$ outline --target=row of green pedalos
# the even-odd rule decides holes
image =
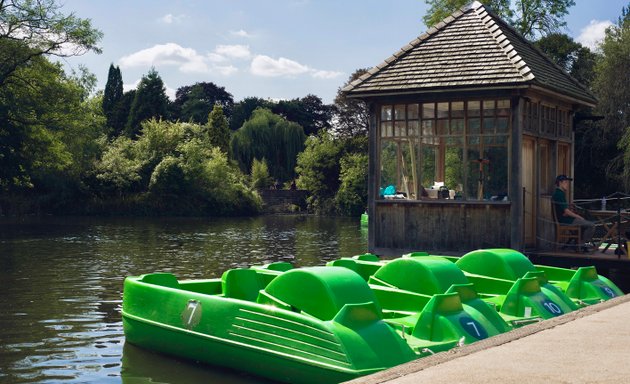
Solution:
[[[337,383],[375,372],[567,313],[624,294],[621,290],[607,278],[599,275],[594,267],[583,267],[576,270],[534,265],[522,253],[509,249],[475,250],[461,257],[432,256],[425,253],[413,253],[391,260],[381,260],[375,255],[367,254],[331,261],[325,266],[295,268],[289,263],[283,262],[226,271],[221,278],[178,281],[173,274],[155,273],[125,278],[122,315],[126,341],[143,348],[199,362],[241,370],[277,381],[300,383]]]

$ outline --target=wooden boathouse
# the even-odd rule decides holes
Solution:
[[[548,248],[555,238],[550,203],[556,174],[573,175],[574,121],[577,112],[595,105],[597,101],[590,92],[498,17],[479,2],[474,2],[451,15],[343,89],[348,97],[365,100],[370,110],[368,211],[369,217],[368,251],[383,254],[402,250],[463,251],[486,247],[509,247],[522,250]]]

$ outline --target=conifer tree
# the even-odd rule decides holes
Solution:
[[[212,146],[219,147],[225,154],[229,154],[230,135],[230,131],[227,119],[223,111],[223,107],[216,103],[208,118],[207,129],[209,140]]]
[[[126,135],[131,138],[135,138],[139,132],[141,122],[153,118],[160,120],[168,118],[167,111],[168,113],[169,100],[166,94],[165,87],[163,82],[156,70],[152,68],[147,75],[142,78],[138,86],[129,114],[125,131]]]
[[[105,87],[102,104],[103,111],[106,118],[107,124],[114,133],[119,133],[122,127],[117,127],[116,115],[116,111],[119,107],[119,103],[123,96],[123,83],[120,69],[112,64],[110,64],[108,75],[108,79]]]

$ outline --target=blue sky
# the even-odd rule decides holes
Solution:
[[[113,63],[121,68],[125,89],[133,88],[153,66],[166,84],[168,96],[174,97],[176,88],[198,82],[211,82],[224,87],[238,101],[249,96],[274,99],[289,99],[314,94],[330,104],[339,89],[356,69],[375,66],[428,29],[421,20],[428,7],[423,0],[287,0],[111,0],[107,1],[63,0],[63,12],[92,20],[93,26],[105,33],[101,45],[104,53],[97,55],[92,53],[64,60],[69,67],[76,68],[81,63],[97,76],[99,90],[105,87],[109,65]],[[606,26],[616,22],[628,0],[577,0],[566,19],[568,25],[564,32],[586,45],[591,45],[602,36]]]

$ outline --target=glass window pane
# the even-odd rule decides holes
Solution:
[[[396,121],[395,124],[394,135],[397,137],[405,137],[407,136],[406,127],[406,122],[404,121]]]
[[[468,119],[468,129],[467,133],[470,134],[477,134],[481,133],[481,123],[480,119],[476,118],[472,119]]]
[[[509,131],[509,127],[508,118],[506,117],[500,117],[496,119],[496,132],[499,133],[508,133]]]
[[[494,201],[502,201],[507,200],[508,186],[508,166],[509,168],[508,154],[507,142],[503,145],[496,145],[485,150],[484,157],[489,160],[488,166],[485,170],[484,177],[484,197]]]
[[[434,136],[435,134],[435,121],[433,120],[426,120],[422,121],[422,135],[425,136]]]
[[[469,136],[467,137],[467,141],[469,146],[479,145],[481,141],[480,138],[480,136],[474,135],[473,136]],[[470,157],[469,158],[470,160]]]
[[[419,118],[419,105],[417,104],[408,104],[407,107],[407,119],[414,120]]]
[[[451,117],[454,118],[462,118],[465,116],[464,111],[464,103],[463,101],[461,102],[452,102],[451,105]]]
[[[380,167],[380,181],[381,195],[385,188],[386,188],[392,184],[397,191],[397,183],[398,179],[397,174],[397,168],[398,146],[395,141],[387,140],[381,140]]]
[[[435,118],[435,103],[426,103],[422,105],[423,109],[423,116],[422,114],[423,119],[430,119]]]
[[[381,123],[381,137],[392,137],[393,135],[393,126],[392,122],[384,122],[386,123]]]
[[[504,116],[509,116],[511,111],[510,104],[510,100],[498,100],[497,103],[497,115]]]
[[[480,116],[481,105],[480,101],[469,101],[467,102],[468,106],[468,116],[475,117]]]
[[[469,145],[467,153],[469,162],[468,167],[467,179],[465,191],[466,200],[475,200],[479,199],[480,183],[479,159],[481,159],[480,149],[478,145]],[[480,141],[479,135],[469,138],[478,144]]]
[[[405,120],[405,105],[395,105],[394,108],[394,119],[397,120]]]
[[[407,122],[407,126],[408,130],[407,135],[409,136],[416,137],[420,136],[419,121],[415,120],[416,121],[412,120]]]
[[[463,135],[464,131],[464,119],[452,119],[450,125],[451,123],[450,130],[451,134],[456,135]]]
[[[415,152],[410,140],[404,140],[400,142],[401,159],[400,168],[400,190],[405,194],[407,198],[416,198],[416,194],[415,177],[413,173],[415,169],[415,165],[412,166],[412,161],[415,156]]]
[[[437,147],[423,144],[420,157],[421,167],[421,183],[426,189],[434,185],[436,180],[436,169]]]
[[[484,109],[483,115],[486,116],[493,116],[495,113],[495,101],[493,100],[484,100],[483,103],[483,111]]]
[[[393,117],[392,114],[392,106],[390,105],[386,105],[381,107],[381,121],[391,121]]]
[[[437,120],[437,134],[440,135],[448,135],[449,133],[449,120]]]
[[[463,146],[449,146],[448,143],[445,153],[445,167],[444,172],[445,178],[444,182],[446,187],[453,191],[463,188],[463,182],[462,173],[463,167]]]
[[[437,106],[437,117],[440,118],[448,118],[449,116],[448,111],[449,113],[449,103],[445,102],[447,103],[438,103]]]
[[[483,123],[483,133],[486,134],[490,134],[495,133],[495,118],[484,118]]]

